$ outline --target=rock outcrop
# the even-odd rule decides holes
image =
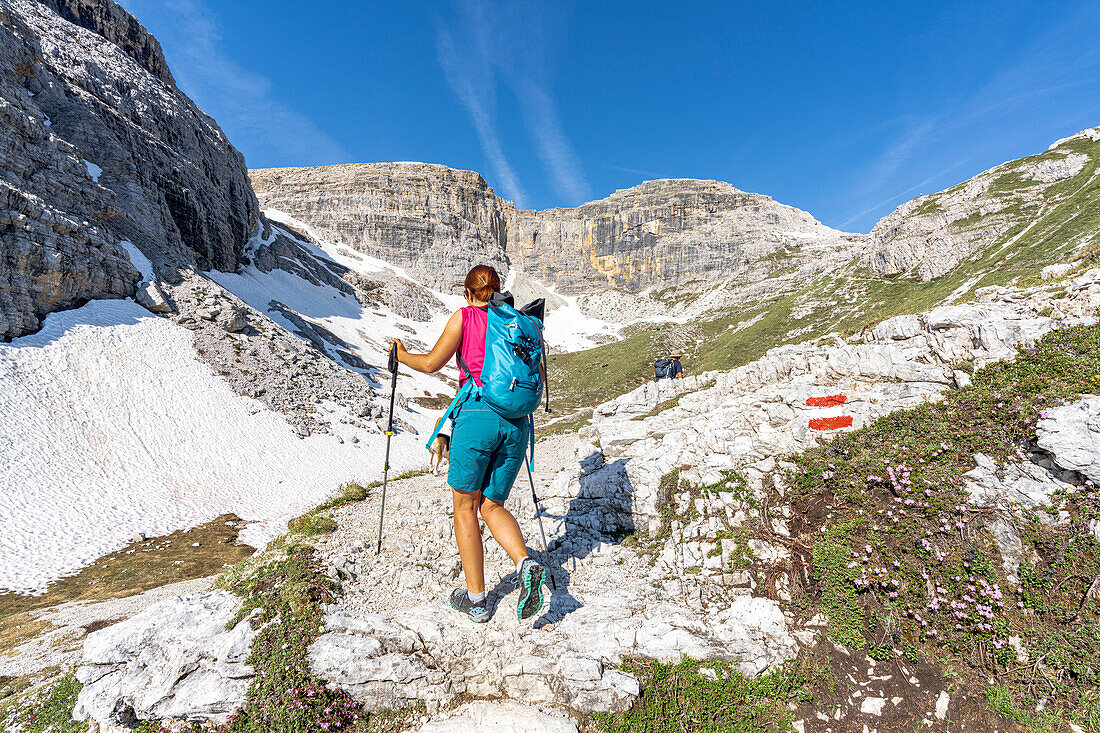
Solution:
[[[8,339],[37,329],[43,315],[97,298],[131,296],[140,278],[119,242],[132,241],[168,279],[176,267],[236,269],[242,249],[259,223],[258,206],[247,177],[242,156],[231,146],[218,126],[175,86],[156,40],[112,0],[10,0],[0,7],[0,114],[5,128],[0,189],[0,338]]]
[[[241,605],[238,599],[224,590],[172,598],[149,607],[129,619],[89,635],[84,644],[83,664],[76,677],[83,684],[73,716],[78,720],[94,719],[102,731],[135,726],[140,720],[174,718],[222,723],[241,705],[254,670],[246,662],[255,632],[247,618],[226,630]]]
[[[835,338],[771,349],[760,360],[716,375],[713,386],[681,396],[678,405],[643,420],[632,419],[656,406],[656,393],[651,384],[595,408],[591,437],[598,439],[609,459],[622,461],[632,489],[633,525],[657,532],[662,522],[661,476],[686,465],[680,476],[692,485],[709,485],[723,480],[723,470],[737,469],[762,500],[776,483],[776,458],[812,446],[820,436],[860,427],[896,409],[936,399],[940,393],[969,379],[957,366],[967,362],[977,367],[1013,357],[1018,349],[1033,344],[1053,328],[1095,322],[1100,299],[1100,270],[1093,270],[1071,281],[1065,295],[1042,287],[1029,294],[989,288],[975,305],[941,307],[919,316],[901,316],[883,321],[860,341]],[[714,538],[737,513],[724,503],[729,495],[718,491],[696,508],[697,520],[673,529],[656,563],[674,574],[699,566],[702,574],[721,573],[730,547]],[[1052,489],[1045,477],[1022,473],[983,490],[983,502],[997,504],[1001,495],[1028,497],[1028,505],[1041,504]],[[810,422],[845,417],[844,422]],[[1062,420],[1061,432],[1069,432],[1069,422]]]
[[[1063,469],[1080,473],[1095,483],[1100,483],[1100,397],[1091,396],[1067,405],[1048,410],[1036,427],[1039,447],[1049,452],[1058,466]]]
[[[854,241],[814,220],[808,213],[777,202],[767,196],[741,191],[724,182],[682,179],[652,181],[613,193],[610,197],[574,208],[516,212],[508,220],[508,252],[512,265],[572,295],[610,287],[636,292],[650,287],[667,288],[696,280],[711,282],[728,277],[759,280],[782,268],[799,266],[813,260],[818,270],[850,258]]]
[[[264,208],[278,209],[309,225],[319,236],[408,269],[425,283],[444,292],[453,292],[474,264],[489,264],[506,273],[506,208],[479,174],[451,169],[444,166],[415,163],[386,163],[258,170],[249,172]]]
[[[284,211],[314,228],[319,234],[401,266],[434,287],[449,290],[474,263],[489,263],[506,272],[510,266],[571,296],[611,287],[632,291],[734,277],[756,280],[778,270],[811,265],[814,272],[850,258],[858,238],[825,227],[806,213],[762,195],[737,190],[728,183],[685,179],[651,181],[576,208],[527,212],[496,196],[480,175],[436,165],[413,163],[377,163],[304,168],[254,170],[249,173],[264,207]]]

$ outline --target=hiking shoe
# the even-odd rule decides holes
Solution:
[[[522,563],[518,574],[519,578],[519,587],[520,593],[517,608],[517,617],[522,620],[530,618],[539,612],[544,602],[542,587],[545,579],[545,569],[538,563],[530,558],[525,558]]]
[[[450,603],[451,607],[467,616],[476,623],[484,623],[488,621],[490,616],[485,599],[475,604],[470,600],[466,589],[455,589],[450,596]]]

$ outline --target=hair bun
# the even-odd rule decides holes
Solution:
[[[498,273],[493,267],[486,265],[477,265],[469,271],[465,278],[464,285],[466,290],[474,300],[487,302],[492,294],[501,291],[501,283]]]

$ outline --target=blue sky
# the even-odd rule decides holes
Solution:
[[[868,231],[880,217],[914,195],[940,190],[1000,162],[1040,151],[1053,141],[1100,122],[1100,2],[868,2],[818,3],[660,2],[361,2],[257,0],[121,0],[160,39],[180,86],[218,121],[251,167],[399,160],[436,162],[481,172],[498,193],[528,208],[574,205],[650,179],[668,177],[714,178],[807,210],[826,224],[851,231]]]

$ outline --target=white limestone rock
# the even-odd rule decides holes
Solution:
[[[225,627],[238,611],[241,601],[225,590],[174,597],[153,605],[127,620],[90,634],[85,641],[82,662],[75,675],[83,685],[73,715],[78,720],[92,719],[104,730],[119,726],[130,726],[143,719],[206,720],[221,724],[243,703],[253,668],[246,663],[255,632],[246,618],[227,631]]]
[[[163,291],[155,281],[149,281],[138,288],[135,297],[136,302],[144,307],[151,312],[157,314],[164,314],[172,312],[172,307]]]
[[[1038,445],[1053,455],[1054,461],[1061,468],[1078,472],[1100,484],[1100,396],[1090,396],[1067,405],[1045,411],[1046,416],[1038,422],[1037,429]]]
[[[1051,506],[1052,495],[1058,490],[1073,486],[1060,478],[1057,471],[1031,462],[1008,462],[1000,466],[991,458],[983,454],[974,454],[976,467],[963,475],[969,495],[968,501],[978,507],[1010,511],[1015,503],[1032,510],[1036,510]]]
[[[467,733],[472,730],[481,733],[578,733],[577,725],[572,719],[562,715],[544,712],[533,706],[509,701],[473,701],[460,706],[446,715],[430,721],[416,729],[417,733]]]

